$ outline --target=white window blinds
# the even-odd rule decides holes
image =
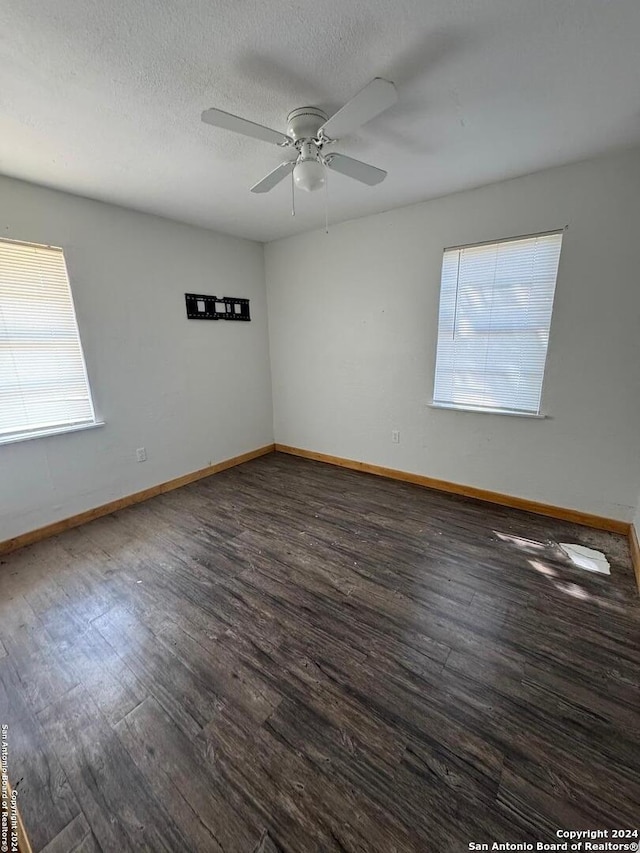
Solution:
[[[61,249],[0,240],[0,442],[78,425],[95,423],[95,417],[64,257]]]
[[[434,404],[459,408],[533,414],[539,413],[554,295],[562,238],[561,232],[446,250],[443,258],[434,398]]]

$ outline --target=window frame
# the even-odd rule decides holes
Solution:
[[[30,247],[41,250],[55,251],[60,253],[65,276],[69,291],[70,315],[76,334],[88,396],[88,401],[92,419],[72,422],[63,422],[40,427],[27,428],[0,434],[0,446],[14,444],[24,441],[87,430],[104,426],[105,422],[97,416],[93,390],[90,380],[81,336],[78,321],[74,295],[64,247],[21,240],[2,236],[0,242],[20,247]]]
[[[431,399],[427,404],[430,408],[448,411],[466,412],[543,420],[552,416],[543,411],[543,401],[549,354],[549,348],[559,273],[559,265],[566,231],[569,226],[538,232],[444,247],[442,251],[442,261],[440,267],[440,287],[438,293],[438,302],[435,351],[433,375],[433,387]],[[484,247],[548,236],[561,235],[559,255],[550,314],[547,346],[540,385],[540,404],[537,412],[531,411],[442,401],[435,398],[437,375],[438,348],[440,340],[440,317],[441,309],[443,269],[444,259],[447,252]]]

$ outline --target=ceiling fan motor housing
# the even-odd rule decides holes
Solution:
[[[317,138],[318,131],[327,120],[327,116],[321,109],[314,107],[303,107],[293,110],[288,114],[286,134],[292,138],[296,142],[307,139],[313,139]]]

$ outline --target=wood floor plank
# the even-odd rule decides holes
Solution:
[[[194,639],[175,622],[167,621],[162,628],[153,632],[159,641],[176,655],[187,667],[204,681],[210,684],[215,693],[225,704],[252,719],[259,725],[270,716],[280,703],[282,696],[254,672],[244,666],[238,657],[234,660],[224,653],[224,648],[219,644],[205,646]]]
[[[157,698],[179,727],[190,736],[197,736],[203,727],[214,717],[222,702],[209,684],[182,663],[171,651],[160,645],[154,635],[139,621],[122,607],[116,607],[91,623],[118,654],[122,660],[133,672],[142,685]]]
[[[66,642],[59,645],[58,649],[66,664],[79,683],[83,685],[100,711],[110,724],[115,724],[147,697],[148,691],[114,649],[91,624],[80,636],[76,637],[73,642]]]
[[[0,724],[9,726],[6,738],[8,745],[7,767],[10,783],[18,795],[19,807],[35,851],[44,846],[80,813],[80,808],[50,741],[35,715],[32,704],[27,697],[25,688],[11,659],[7,657],[0,659]]]
[[[81,635],[86,629],[87,623],[76,615],[74,601],[69,597],[60,584],[58,578],[51,576],[42,579],[25,592],[24,597],[36,616],[46,629],[48,636],[56,643],[71,640]]]
[[[188,848],[186,838],[154,798],[142,774],[134,763],[115,732],[108,725],[82,686],[69,693],[59,702],[44,709],[38,716],[66,773],[77,799],[98,843],[103,850],[139,851],[143,850],[171,852]]]
[[[100,851],[86,819],[82,813],[75,818],[57,835],[43,848],[42,853],[89,853],[95,851]]]
[[[275,736],[267,727],[259,728],[250,738],[239,724],[224,712],[204,729],[199,738],[205,752],[244,795],[247,801],[256,804],[270,825],[269,829],[277,843],[286,850],[366,850],[375,853],[392,850],[415,853],[419,850],[419,839],[396,818],[337,778],[330,779],[319,777],[309,763],[295,750]]]
[[[184,829],[192,849],[231,853],[243,853],[255,846],[260,833],[260,825],[238,795],[215,771],[215,766],[207,763],[202,754],[183,734],[177,731],[172,721],[154,699],[146,700],[119,722],[115,729],[136,763],[144,772],[159,801]]]
[[[55,645],[44,624],[21,594],[5,601],[0,622],[0,637],[15,666],[24,689],[25,697],[36,712],[77,685],[77,681],[55,649]]]

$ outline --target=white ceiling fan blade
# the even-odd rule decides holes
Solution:
[[[394,104],[397,100],[397,92],[393,83],[382,78],[375,78],[360,91],[326,122],[318,132],[331,139],[339,139],[366,123]]]
[[[261,125],[215,108],[211,108],[203,112],[201,116],[202,121],[211,125],[229,130],[257,139],[277,145],[288,145],[293,142],[288,136]]]
[[[289,161],[280,164],[260,181],[251,187],[251,192],[258,193],[265,193],[269,191],[288,175],[292,172],[295,165],[295,161]]]
[[[380,183],[387,176],[387,172],[383,170],[342,154],[335,153],[325,156],[325,164],[331,169],[344,175],[355,179],[370,186]]]

